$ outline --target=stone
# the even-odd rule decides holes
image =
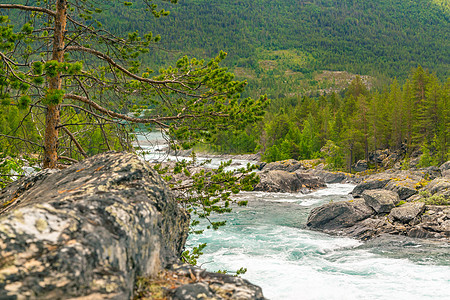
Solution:
[[[443,163],[439,168],[441,172],[448,170],[450,170],[450,161],[446,161],[448,162]]]
[[[422,168],[416,171],[422,174],[421,175],[422,177],[427,179],[428,180],[432,180],[434,179],[442,176],[440,169],[435,166],[429,166],[431,167]]]
[[[132,299],[135,280],[137,276],[156,274],[168,264],[178,260],[187,237],[189,218],[186,212],[181,209],[160,177],[148,164],[132,154],[110,152],[89,158],[64,170],[45,170],[10,185],[0,192],[0,299],[51,299],[89,297],[99,299]]]
[[[440,172],[441,170],[441,175],[444,177],[450,177],[450,161],[448,161],[444,163],[439,167]]]
[[[450,198],[450,177],[440,177],[442,178],[437,178],[428,183],[423,189],[424,190],[430,192],[431,195],[441,195],[445,197],[446,198]]]
[[[323,170],[313,169],[308,170],[308,172],[312,175],[317,177],[323,181],[324,182],[328,184],[340,183],[349,182],[353,181],[354,178],[353,178],[352,174],[340,172],[334,172]]]
[[[278,170],[273,170],[269,171],[264,171],[259,173],[260,181],[254,188],[255,191],[274,192],[286,192],[295,193],[300,192],[305,193],[321,188],[326,187],[325,183],[318,178],[311,175],[307,173],[295,172],[289,172]]]
[[[304,170],[306,169],[302,162],[292,159],[287,159],[289,160],[278,161],[264,164],[261,168],[261,170],[266,171],[279,170],[289,172],[294,172],[300,170]]]
[[[362,172],[367,170],[368,169],[368,165],[366,160],[359,160],[353,167],[354,171],[357,172]]]
[[[180,266],[176,265],[171,268],[175,270],[180,276],[184,276],[189,278],[191,282],[184,284],[169,291],[170,299],[177,300],[181,300],[214,299],[220,299],[265,300],[261,288],[252,284],[246,280],[239,277],[216,273],[206,272],[196,267],[188,265]],[[180,269],[184,270],[180,274]]]
[[[388,174],[380,173],[382,174],[377,174],[368,178],[364,180],[355,187],[352,192],[353,197],[361,197],[364,191],[368,190],[381,189],[385,187],[387,183],[391,180],[391,176]]]
[[[366,219],[375,214],[374,210],[367,206],[362,199],[356,199],[356,200],[336,202],[329,203],[313,209],[310,214],[307,221],[307,226],[311,228],[318,229],[336,230],[342,228],[354,226],[359,221]]]
[[[404,223],[407,223],[413,220],[425,211],[425,203],[421,202],[417,202],[413,203],[409,202],[411,203],[406,203],[398,207],[393,208],[390,213],[389,215],[389,219],[397,221]]]
[[[417,181],[410,178],[406,178],[408,179],[398,180],[392,180],[383,188],[397,193],[400,199],[401,200],[405,200],[409,198],[418,193],[418,192],[415,187],[416,187]]]
[[[385,213],[389,213],[395,206],[400,200],[397,193],[391,191],[385,190],[365,190],[362,194],[366,204],[375,210],[379,214]]]

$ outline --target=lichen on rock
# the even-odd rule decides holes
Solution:
[[[160,177],[148,164],[132,154],[110,152],[92,157],[61,171],[46,170],[12,184],[0,192],[0,299],[17,297],[47,299],[93,296],[104,299],[112,298],[129,299],[132,295],[136,276],[156,274],[165,266],[177,261],[186,240],[189,221],[187,213],[180,208]]]

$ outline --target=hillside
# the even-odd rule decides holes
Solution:
[[[170,16],[156,20],[149,20],[142,14],[138,3],[134,4],[135,13],[128,15],[120,14],[121,5],[108,10],[110,18],[106,17],[105,22],[115,21],[117,31],[149,30],[162,36],[160,47],[170,52],[153,51],[146,62],[156,69],[168,61],[172,61],[184,54],[201,57],[211,57],[221,50],[228,52],[227,63],[238,75],[249,79],[251,89],[267,92],[273,96],[288,95],[299,90],[307,91],[312,87],[320,88],[315,72],[320,70],[343,71],[382,78],[405,78],[409,72],[419,64],[423,67],[434,71],[441,80],[450,75],[450,0],[420,0],[408,1],[394,0],[366,1],[344,0],[340,1],[330,0],[297,1],[293,0],[218,0],[213,2],[204,0],[184,0],[175,5],[166,2],[162,6],[171,12]]]

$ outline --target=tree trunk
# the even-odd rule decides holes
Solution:
[[[59,133],[58,126],[60,122],[60,104],[47,104],[46,121],[46,125],[44,139],[44,151],[43,168],[55,168],[57,163],[58,155],[57,151],[58,149],[58,137]],[[66,24],[66,14],[67,4],[66,0],[56,0],[56,14],[54,28],[54,33],[52,55],[52,60],[63,62],[64,58],[64,36]],[[55,77],[49,78],[49,90],[61,90],[61,80],[59,72]]]

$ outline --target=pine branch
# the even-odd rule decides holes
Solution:
[[[16,9],[28,11],[32,11],[41,12],[45,13],[54,17],[56,16],[56,12],[45,8],[28,6],[16,4],[0,4],[0,9]]]

